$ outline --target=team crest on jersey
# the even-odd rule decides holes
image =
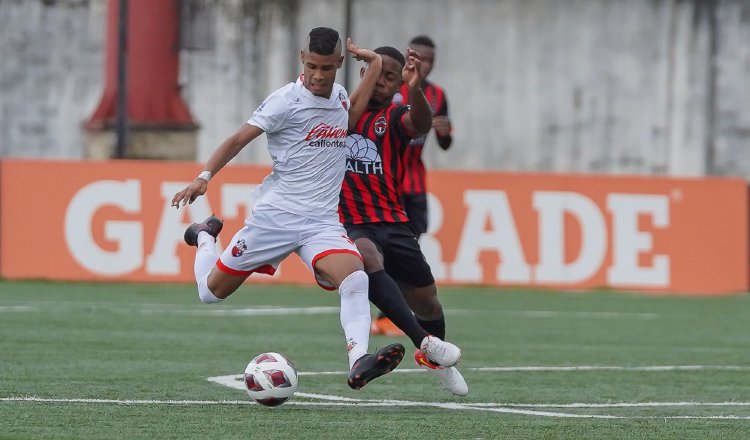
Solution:
[[[338,97],[340,101],[343,108],[347,111],[349,110],[347,101],[343,93],[340,93]]]
[[[385,117],[381,115],[375,122],[374,127],[374,131],[377,136],[382,136],[385,134],[387,127],[387,122]]]
[[[232,248],[231,252],[233,257],[238,257],[244,254],[244,253],[247,249],[247,247],[244,239],[239,239]]]

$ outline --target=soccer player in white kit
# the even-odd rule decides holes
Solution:
[[[338,201],[346,165],[346,137],[350,119],[354,123],[363,112],[381,69],[382,61],[374,52],[357,47],[348,39],[347,48],[354,58],[368,62],[368,69],[350,102],[346,89],[334,82],[337,70],[343,63],[341,41],[335,29],[315,28],[309,33],[307,46],[300,51],[304,72],[296,82],[288,84],[272,93],[237,132],[225,140],[210,157],[203,172],[186,188],[173,196],[172,205],[178,208],[204,194],[211,176],[216,174],[246,145],[265,131],[268,139],[268,149],[273,160],[273,168],[258,189],[252,215],[219,257],[215,250],[216,237],[223,226],[221,220],[213,216],[202,223],[191,225],[185,233],[185,242],[197,247],[194,270],[201,302],[212,303],[223,300],[239,288],[249,275],[255,272],[273,274],[281,261],[293,252],[297,253],[314,274],[319,286],[329,290],[339,289],[341,301],[340,320],[346,338],[350,369],[348,383],[351,388],[360,389],[370,381],[393,370],[403,358],[404,346],[392,343],[373,354],[367,354],[371,321],[368,297],[368,278],[363,269],[362,258],[338,219]]]

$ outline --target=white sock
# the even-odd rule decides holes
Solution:
[[[212,293],[208,287],[208,277],[211,271],[218,260],[218,256],[216,252],[216,239],[205,231],[201,231],[197,238],[198,248],[196,252],[194,267],[194,272],[198,288],[199,297],[202,302],[207,303],[213,303],[223,301]]]
[[[365,272],[360,270],[352,273],[343,280],[339,287],[339,291],[341,299],[340,314],[340,319],[347,343],[347,347],[350,370],[355,361],[367,353],[369,342],[369,335],[371,322],[370,307],[368,297],[369,280]]]

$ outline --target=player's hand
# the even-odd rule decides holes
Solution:
[[[379,57],[376,53],[372,51],[358,46],[353,43],[351,38],[347,38],[347,49],[352,56],[354,58],[358,61],[363,61],[367,63],[371,63],[375,59]]]
[[[178,209],[180,206],[184,206],[189,203],[192,204],[196,199],[207,191],[208,186],[208,182],[201,178],[196,178],[189,186],[175,194],[170,205]]]
[[[450,121],[450,119],[446,116],[435,116],[432,120],[432,125],[437,135],[443,137],[447,136],[451,134],[452,127]]]
[[[402,71],[402,77],[410,89],[417,87],[419,87],[423,79],[421,72],[421,61],[418,52],[410,48],[407,48],[407,55],[406,63]]]

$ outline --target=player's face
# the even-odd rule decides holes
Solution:
[[[337,48],[332,55],[322,55],[304,50],[301,51],[301,59],[304,69],[304,73],[303,84],[310,92],[317,96],[328,98],[330,97],[335,80],[337,70],[342,66],[343,58],[340,54],[340,49]]]
[[[435,59],[435,49],[428,46],[420,45],[415,45],[411,48],[419,53],[421,64],[421,73],[423,78],[427,78],[429,75],[433,67]]]
[[[383,61],[381,73],[375,85],[370,101],[370,105],[379,107],[391,102],[395,93],[399,91],[402,83],[402,71],[403,67],[398,61],[391,57],[386,55],[380,55]]]

